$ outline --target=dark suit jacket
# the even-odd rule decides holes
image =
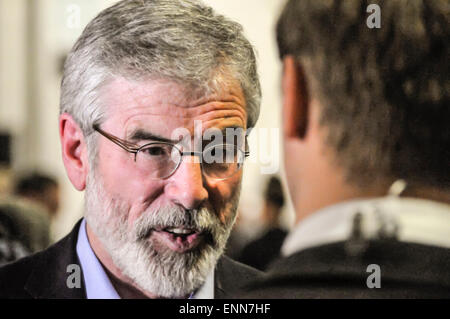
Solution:
[[[303,250],[291,256],[279,260],[271,266],[265,279],[257,281],[247,287],[247,294],[239,296],[247,298],[450,298],[450,249],[424,245],[400,242],[393,240],[378,240],[366,243],[360,252],[355,254],[349,254],[349,242],[339,242]],[[381,288],[367,288],[368,277],[376,272],[372,269],[367,270],[370,264],[376,264],[380,266],[381,273],[380,280]],[[369,282],[374,283],[374,277],[370,277]]]
[[[264,235],[248,244],[243,248],[241,253],[237,260],[245,264],[260,270],[264,271],[270,264],[273,260],[277,259],[280,255],[280,250],[284,240],[288,232],[278,228],[274,228],[267,231]]]
[[[57,298],[85,299],[86,295],[84,285],[82,280],[81,288],[68,288],[67,284],[67,280],[71,272],[67,272],[67,266],[71,264],[76,264],[80,265],[76,252],[76,245],[80,223],[79,221],[70,234],[46,250],[20,260],[14,263],[3,266],[0,270],[0,298],[18,298],[22,299],[37,298],[42,298],[46,299]],[[215,298],[219,299],[224,298],[232,298],[236,296],[236,292],[244,285],[257,278],[262,276],[262,272],[232,260],[224,255],[218,262],[215,272]]]

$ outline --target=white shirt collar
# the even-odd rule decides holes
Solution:
[[[200,287],[196,293],[189,299],[214,299],[214,268],[207,277],[204,284]]]
[[[84,278],[87,299],[120,299],[120,297],[110,281],[101,264],[92,249],[89,242],[86,231],[86,224],[85,219],[83,219],[80,226],[76,248],[77,255],[80,262]],[[206,279],[205,283],[199,289],[190,299],[214,299],[214,268]]]
[[[399,241],[424,244],[450,248],[450,205],[422,199],[404,198],[393,196],[387,196],[379,198],[355,200],[341,203],[327,207],[316,212],[299,223],[287,237],[282,248],[282,255],[287,256],[304,249],[335,242],[347,240],[350,236],[353,226],[353,219],[356,213],[361,213],[363,222],[361,226],[365,238],[371,238],[375,236],[380,227],[380,218],[395,224],[398,228],[397,237]]]

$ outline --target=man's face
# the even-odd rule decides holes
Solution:
[[[86,217],[89,225],[102,242],[118,268],[141,288],[153,294],[168,297],[182,296],[199,287],[214,266],[224,247],[235,218],[240,186],[242,170],[226,180],[214,180],[203,175],[200,164],[190,156],[185,156],[175,173],[166,179],[156,180],[148,177],[148,173],[141,169],[134,160],[134,154],[129,153],[107,139],[99,135],[97,139],[98,151],[95,167],[90,168],[86,191]],[[228,127],[239,127],[246,130],[247,115],[244,97],[239,86],[231,86],[217,94],[195,100],[188,99],[180,86],[167,81],[131,82],[117,78],[103,90],[102,101],[107,110],[101,127],[104,131],[140,146],[151,142],[150,135],[169,140],[174,140],[174,131],[183,128],[194,140],[194,121],[201,121],[202,132],[211,128],[224,129]]]

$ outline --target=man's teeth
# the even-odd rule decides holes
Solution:
[[[180,228],[167,228],[166,231],[177,234],[189,234],[194,232],[194,231],[190,229]]]

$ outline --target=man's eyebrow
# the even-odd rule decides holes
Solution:
[[[158,135],[144,130],[142,129],[137,129],[133,131],[132,131],[129,137],[130,140],[134,141],[145,140],[149,140],[162,142],[171,143],[175,144],[179,142],[179,140],[172,140]]]

